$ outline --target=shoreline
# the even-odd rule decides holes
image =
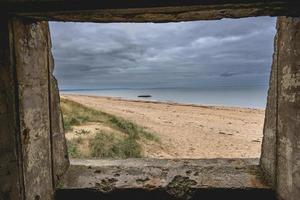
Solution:
[[[96,95],[82,94],[60,93],[61,98],[62,97],[67,96],[77,96],[86,97],[99,98],[103,98],[111,100],[117,100],[130,102],[145,103],[163,104],[168,105],[183,106],[196,107],[205,108],[220,109],[224,110],[229,109],[229,110],[234,109],[243,109],[250,110],[265,111],[265,108],[260,108],[254,107],[256,108],[237,106],[217,105],[196,104],[194,103],[182,103],[173,101],[169,101],[155,100],[132,99],[121,97],[102,96]]]

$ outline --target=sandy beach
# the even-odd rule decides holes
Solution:
[[[160,138],[160,142],[146,142],[142,143],[145,157],[154,158],[188,158],[192,159],[201,158],[256,158],[260,156],[262,133],[264,118],[264,110],[260,109],[213,106],[209,106],[189,105],[173,103],[127,100],[118,98],[102,97],[79,95],[61,95],[62,97],[82,104],[88,107],[116,115],[124,118],[142,126]],[[83,127],[89,129],[96,129],[98,125],[93,124]]]

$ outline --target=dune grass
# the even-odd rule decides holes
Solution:
[[[87,107],[79,103],[69,100],[65,99],[61,99],[61,107],[63,115],[65,132],[72,131],[74,126],[82,125],[86,124],[90,122],[97,122],[109,127],[114,131],[110,132],[102,130],[97,131],[95,137],[90,139],[89,143],[90,157],[105,158],[132,158],[143,157],[142,148],[138,141],[143,138],[144,139],[152,141],[159,142],[159,138],[147,131],[142,127],[138,125],[123,118],[97,110]],[[69,156],[74,158],[81,157],[80,152],[78,148],[79,143],[78,138],[74,138],[68,141]],[[116,137],[115,132],[118,132],[124,133],[125,137]],[[89,134],[84,132],[86,131],[81,131],[83,134]]]
[[[90,141],[90,145],[91,153],[92,157],[113,158],[137,158],[142,157],[142,151],[141,147],[138,143],[137,140],[131,137],[130,136],[125,138],[119,139],[112,133],[102,131],[98,132],[97,131],[95,138]]]
[[[69,156],[73,158],[80,157],[81,157],[80,150],[79,152],[78,145],[80,145],[83,141],[84,140],[80,137],[70,140],[67,140],[68,152]]]

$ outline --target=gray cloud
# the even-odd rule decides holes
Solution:
[[[50,23],[55,63],[55,74],[58,79],[60,88],[88,88],[129,87],[184,87],[227,86],[240,85],[238,86],[267,85],[273,50],[273,40],[275,33],[275,18],[265,17],[258,18],[230,19],[215,21],[202,21],[160,24],[146,23],[116,23],[104,24],[82,23]]]
[[[230,77],[235,76],[240,74],[244,74],[240,72],[225,72],[219,75],[222,77]]]

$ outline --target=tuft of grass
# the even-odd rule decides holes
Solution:
[[[116,145],[118,141],[117,140],[115,136],[113,134],[104,132],[105,131],[99,131],[98,133],[97,131],[95,138],[91,139],[90,140],[90,144],[89,142],[91,152],[91,156],[94,157],[109,158],[113,158],[117,156],[119,152],[118,146]]]
[[[136,125],[131,122],[128,121],[118,117],[112,116],[110,118],[111,125],[116,127],[118,129],[126,134],[130,137],[134,138],[135,139],[140,139],[140,134],[139,134],[142,130],[142,128],[140,128]]]
[[[80,157],[80,154],[78,149],[78,145],[75,141],[71,140],[67,140],[67,144],[69,157],[74,158]]]
[[[137,158],[142,157],[142,149],[141,147],[133,137],[128,136],[124,138],[120,139],[116,138],[115,135],[109,132],[102,131],[98,131],[100,132],[97,132],[95,138],[91,139],[90,140],[90,145],[91,155],[92,157],[103,158]]]
[[[111,125],[118,129],[120,131],[127,134],[130,137],[135,139],[139,139],[142,137],[148,140],[159,142],[159,138],[157,137],[153,134],[145,130],[144,128],[137,125],[136,124],[122,118],[121,117],[111,116],[110,119]]]
[[[146,139],[151,141],[160,142],[160,139],[158,137],[151,133],[147,131],[145,131],[144,128],[141,132],[142,136]]]
[[[74,126],[85,124],[89,122],[99,122],[117,131],[124,133],[126,136],[122,138],[116,138],[114,132],[101,131],[97,132],[95,137],[89,140],[89,146],[92,157],[105,158],[137,158],[143,156],[141,145],[137,142],[142,138],[153,141],[159,142],[159,138],[147,131],[142,127],[132,122],[120,117],[116,116],[100,111],[89,108],[83,105],[73,101],[65,99],[61,99],[61,107],[63,115],[65,131],[72,131]],[[79,141],[73,140],[69,142],[69,151],[70,157],[80,157],[80,153],[77,146]],[[84,135],[89,133],[85,131],[76,131],[79,133],[76,135]]]
[[[143,157],[142,153],[142,149],[140,145],[141,144],[138,144],[137,140],[130,136],[122,140],[117,144],[119,148],[119,154],[118,156],[122,158],[139,158]]]

